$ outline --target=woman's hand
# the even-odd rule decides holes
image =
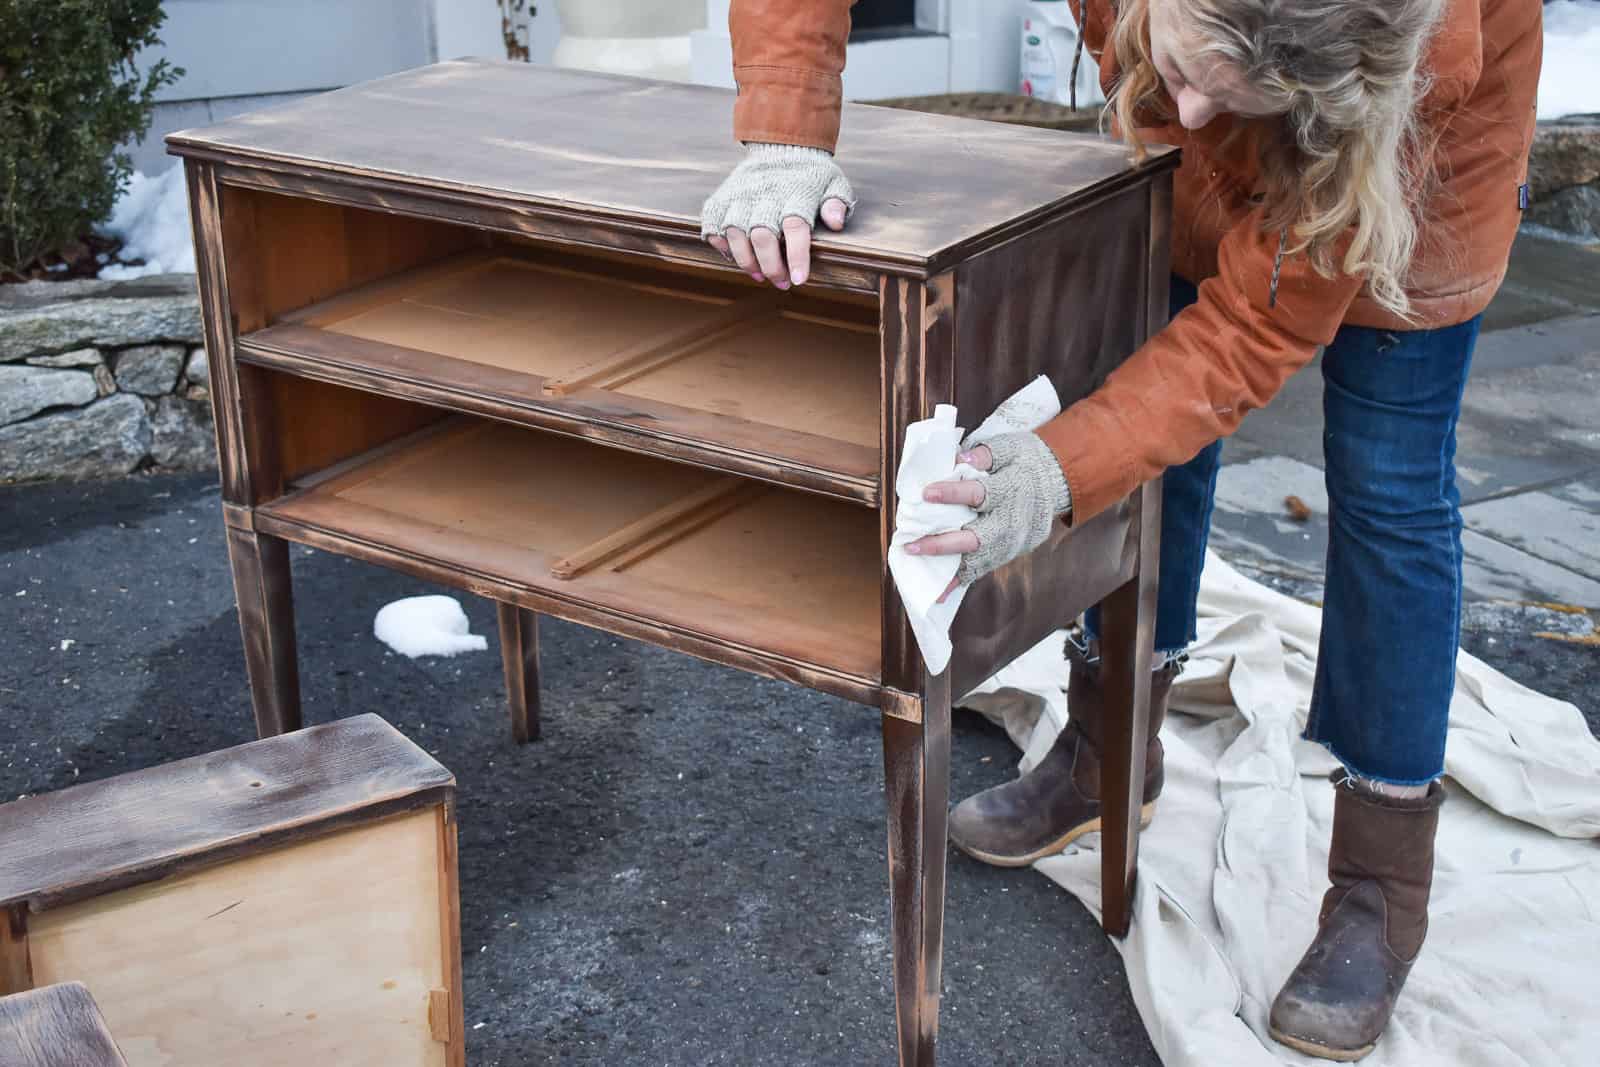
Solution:
[[[950,480],[927,485],[922,496],[928,502],[964,504],[979,511],[978,517],[960,530],[928,535],[906,545],[908,555],[963,555],[955,577],[940,598],[1038,547],[1048,538],[1054,519],[1071,511],[1071,494],[1056,457],[1035,433],[1005,433],[960,454],[957,461],[990,473],[988,480]]]
[[[779,290],[804,283],[809,275],[812,224],[820,216],[829,229],[840,231],[855,203],[852,188],[830,153],[814,148],[760,143],[748,145],[746,155],[703,205],[702,232],[711,245],[759,281],[770,280]]]

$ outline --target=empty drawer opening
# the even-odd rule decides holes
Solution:
[[[230,189],[227,216],[240,227],[235,278],[240,361],[459,411],[563,431],[580,422],[600,427],[621,446],[780,482],[872,506],[878,501],[881,392],[879,313],[875,296],[805,288],[784,293],[735,273],[502,238],[474,229]],[[250,232],[271,237],[251,243]]]
[[[576,604],[593,605],[687,634],[760,651],[871,684],[881,675],[878,530],[876,513],[843,502],[554,435],[481,420],[451,419],[339,465],[263,508],[269,527],[284,536],[317,542],[317,535],[381,543],[415,560],[462,560],[488,578]]]

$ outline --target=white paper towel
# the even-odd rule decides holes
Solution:
[[[904,545],[928,534],[958,530],[974,519],[978,512],[964,505],[926,502],[921,498],[926,485],[951,478],[986,480],[987,474],[955,461],[964,438],[954,405],[938,405],[933,418],[908,425],[896,478],[896,526],[888,556],[889,567],[929,673],[937,676],[947,668],[952,649],[948,634],[967,587],[956,588],[942,604],[937,601],[959,568],[960,555],[914,556],[905,552]],[[1003,433],[1035,430],[1060,412],[1059,396],[1050,381],[1041,375],[1002,403],[969,437],[974,446]]]

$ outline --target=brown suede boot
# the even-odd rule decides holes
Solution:
[[[1061,851],[1080,836],[1100,829],[1100,756],[1104,735],[1104,699],[1097,657],[1086,658],[1069,639],[1066,654],[1071,665],[1068,694],[1070,720],[1040,763],[1025,775],[965,799],[953,809],[949,818],[949,838],[957,847],[977,860],[1000,867],[1020,867]],[[1158,734],[1165,717],[1169,692],[1181,666],[1173,663],[1154,673],[1151,684],[1149,728],[1141,824],[1148,825],[1164,781],[1163,750]]]
[[[1433,870],[1434,842],[1444,790],[1436,781],[1424,797],[1403,799],[1376,794],[1338,771],[1329,870],[1332,885],[1323,899],[1317,935],[1272,1005],[1269,1024],[1273,1039],[1308,1055],[1339,1061],[1355,1061],[1372,1051],[1392,1015],[1399,994],[1424,941]]]

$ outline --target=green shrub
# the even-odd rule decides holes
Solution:
[[[165,17],[159,0],[0,0],[0,213],[0,274],[16,271],[84,234],[92,225],[107,218],[132,169],[122,144],[147,132],[155,92],[183,74],[163,59],[141,76],[133,61],[139,49],[159,43],[157,31]]]

